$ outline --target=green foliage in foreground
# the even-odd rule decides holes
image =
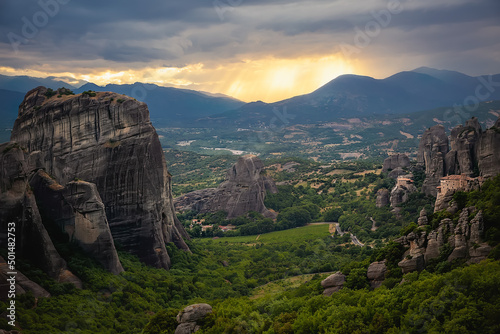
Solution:
[[[295,232],[295,237],[289,234],[272,242],[255,242],[248,244],[207,239],[199,239],[189,244],[193,254],[179,250],[171,244],[167,245],[172,259],[172,267],[169,271],[148,267],[138,261],[135,257],[123,252],[118,253],[126,271],[116,276],[105,271],[89,258],[74,252],[68,263],[72,271],[84,281],[84,290],[69,289],[66,285],[54,283],[33,266],[23,265],[23,273],[47,289],[52,295],[51,299],[41,298],[36,302],[32,295],[21,296],[17,300],[18,323],[24,334],[67,333],[140,333],[156,313],[163,311],[171,315],[190,304],[204,302],[212,303],[223,300],[250,296],[253,289],[270,282],[298,275],[334,271],[352,261],[361,261],[374,253],[370,248],[350,247],[339,247],[334,239],[328,235],[328,225],[307,227],[281,232],[286,233]],[[7,327],[5,323],[0,323],[0,328]],[[6,306],[0,303],[2,309]]]
[[[442,275],[425,272],[408,274],[404,277],[405,283],[390,289],[384,286],[373,291],[344,289],[330,297],[322,297],[320,283],[322,278],[318,275],[308,283],[298,288],[276,295],[253,300],[246,298],[234,298],[214,303],[214,313],[200,333],[335,333],[500,333],[500,262],[489,260],[479,264],[457,269]]]

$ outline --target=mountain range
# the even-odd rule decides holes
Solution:
[[[130,96],[148,104],[153,124],[157,127],[213,127],[224,126],[264,128],[284,124],[306,124],[332,121],[340,118],[407,113],[441,107],[447,107],[457,104],[461,105],[480,101],[500,99],[500,90],[495,89],[500,81],[500,74],[486,76],[472,77],[459,72],[422,67],[410,71],[400,72],[384,79],[375,79],[367,76],[351,75],[341,75],[313,92],[273,103],[267,103],[260,101],[248,103],[220,94],[213,94],[190,90],[140,83],[119,85],[109,84],[103,87],[92,83],[88,83],[78,88],[52,77],[46,78],[36,78],[24,76],[8,76],[0,75],[0,107],[1,125],[0,140],[8,140],[8,132],[17,116],[17,107],[28,90],[41,85],[54,89],[64,86],[78,93],[89,90],[98,91],[109,91]]]
[[[216,115],[200,120],[199,124],[225,125],[230,124],[248,127],[274,127],[273,120],[287,124],[306,124],[333,121],[340,118],[390,114],[402,114],[442,107],[468,104],[488,100],[500,99],[500,90],[494,90],[495,85],[500,85],[500,74],[489,76],[472,77],[458,72],[421,67],[411,71],[400,72],[384,79],[375,79],[367,76],[351,75],[342,75],[333,80],[311,93],[272,103],[257,102],[245,104],[241,108]]]

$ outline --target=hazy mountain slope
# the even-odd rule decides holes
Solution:
[[[102,87],[89,83],[74,91],[78,93],[88,90],[101,91],[109,91],[130,96],[140,101],[147,103],[151,114],[151,119],[155,126],[184,126],[188,123],[202,117],[238,108],[245,103],[229,97],[211,96],[208,94],[192,90],[188,90],[169,87],[163,87],[152,84],[134,83],[136,84],[118,85],[110,84]]]
[[[10,76],[0,75],[0,89],[4,89],[23,93],[23,95],[30,90],[39,86],[44,86],[48,88],[56,89],[61,87],[65,87],[70,89],[74,89],[75,87],[65,82],[51,79],[52,78],[40,78],[25,76]]]

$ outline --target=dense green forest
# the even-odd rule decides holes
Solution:
[[[68,259],[68,267],[85,283],[82,290],[52,280],[32,263],[23,262],[17,268],[50,292],[53,297],[36,299],[29,293],[16,298],[18,327],[24,334],[65,333],[131,333],[160,334],[175,333],[177,313],[187,305],[204,302],[213,306],[213,313],[203,320],[201,333],[498,333],[500,329],[500,176],[486,182],[480,190],[467,193],[459,192],[453,197],[460,209],[472,205],[484,212],[485,238],[493,248],[488,259],[478,264],[467,265],[464,261],[447,262],[445,256],[424,270],[403,275],[398,265],[406,249],[390,240],[419,228],[415,223],[422,207],[430,208],[433,200],[415,192],[401,208],[398,217],[388,208],[375,207],[375,194],[381,187],[392,188],[394,181],[381,172],[377,162],[349,162],[327,167],[295,158],[299,162],[294,171],[271,170],[280,162],[275,160],[267,162],[269,174],[282,181],[278,194],[266,196],[266,205],[279,213],[276,222],[270,221],[255,213],[229,221],[224,220],[224,213],[206,214],[202,216],[210,223],[219,224],[234,223],[239,230],[225,233],[223,238],[214,239],[200,234],[188,241],[192,253],[181,251],[172,244],[166,245],[173,262],[169,271],[147,267],[125,251],[118,252],[125,271],[119,275],[111,275],[74,245],[55,245],[62,256]],[[388,270],[382,287],[372,290],[366,276],[369,263],[387,259]],[[320,281],[336,271],[342,271],[347,277],[344,288],[330,297],[323,296]],[[342,229],[356,234],[366,247],[354,246],[347,233],[342,236],[332,232],[330,224],[308,224],[316,221],[339,222]],[[459,214],[442,211],[429,215],[429,228],[435,228],[442,218],[450,218],[456,222]],[[189,222],[197,213],[185,213],[179,217]],[[0,328],[12,329],[3,318]]]

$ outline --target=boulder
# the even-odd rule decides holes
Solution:
[[[177,321],[179,324],[176,329],[175,334],[190,334],[195,332],[199,330],[200,326],[199,322],[209,314],[212,312],[212,307],[208,304],[203,303],[201,304],[196,304],[188,306],[178,313],[177,317]]]
[[[390,193],[387,188],[382,188],[377,191],[376,204],[377,207],[380,208],[385,206],[389,204],[390,202]]]
[[[94,97],[87,94],[55,96],[48,97],[46,87],[39,87],[29,91],[19,108],[19,112],[12,131],[11,140],[16,141],[29,152],[37,153],[38,164],[62,186],[76,179],[94,183],[104,206],[113,239],[123,245],[124,249],[138,256],[141,261],[157,267],[169,268],[170,260],[165,247],[165,243],[172,242],[180,249],[190,250],[182,238],[190,238],[177,219],[173,207],[171,191],[171,176],[168,172],[162,148],[156,132],[150,121],[148,108],[145,104],[123,95],[107,92],[98,92]]]
[[[369,265],[367,272],[367,277],[370,283],[370,285],[373,289],[381,286],[385,278],[385,275],[387,271],[386,261],[384,260],[385,261],[374,262]]]
[[[237,162],[226,172],[226,180],[216,188],[205,189],[186,194],[174,200],[177,210],[193,210],[201,213],[223,211],[227,212],[227,218],[231,219],[245,214],[250,211],[255,211],[260,213],[269,218],[275,218],[276,214],[268,210],[263,203],[267,192],[276,193],[277,189],[273,180],[265,175],[263,171],[264,166],[262,162],[258,157],[252,155],[248,155],[239,158]]]
[[[321,282],[322,287],[325,289],[323,293],[326,296],[330,296],[335,292],[339,291],[343,286],[345,282],[346,276],[344,275],[340,272],[337,272],[329,276]]]

